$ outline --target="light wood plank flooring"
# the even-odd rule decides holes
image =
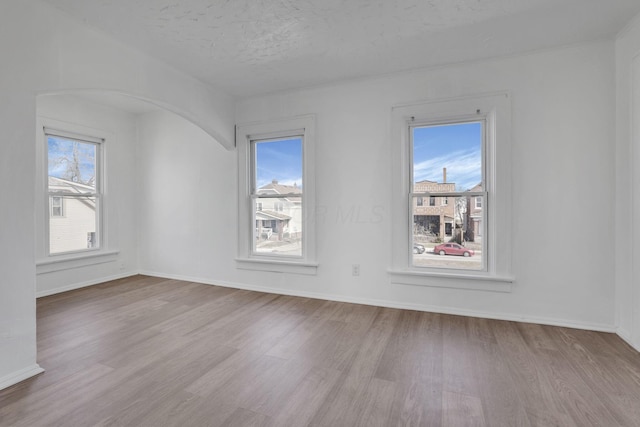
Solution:
[[[143,276],[136,276],[38,300],[38,359],[47,372],[0,392],[0,426],[490,426],[640,426],[640,355],[614,335],[555,327],[409,311],[253,292]]]

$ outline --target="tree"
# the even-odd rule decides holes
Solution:
[[[76,141],[64,141],[55,145],[55,150],[50,144],[50,159],[55,166],[63,166],[63,171],[59,177],[73,182],[92,186],[95,185],[95,146],[92,144],[87,144]]]
[[[464,232],[466,224],[466,215],[469,201],[469,197],[464,196],[455,197],[454,208],[454,228],[451,241],[463,244],[465,239]],[[462,192],[466,190],[464,190],[458,187],[456,189],[457,192]]]

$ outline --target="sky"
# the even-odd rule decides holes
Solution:
[[[256,183],[258,188],[270,183],[275,179],[281,184],[286,185],[292,185],[295,183],[298,187],[302,187],[302,138],[298,137],[294,138],[274,140],[257,142],[255,151],[256,161]]]
[[[447,183],[456,183],[456,190],[465,191],[480,183],[482,178],[482,126],[480,122],[418,127],[413,128],[413,178],[414,182],[426,180],[442,182],[443,178],[443,168],[447,168]]]
[[[49,135],[47,139],[48,147],[48,175],[57,178],[68,179],[67,171],[71,162],[73,161],[73,148],[74,144],[78,144],[78,154],[77,158],[79,163],[80,176],[82,183],[86,183],[93,177],[95,177],[96,169],[96,145],[91,143],[77,142],[62,138]]]

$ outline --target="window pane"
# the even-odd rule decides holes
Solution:
[[[96,166],[97,146],[96,144],[71,140],[59,137],[47,135],[48,151],[48,178],[49,192],[66,192],[88,194],[96,193],[97,170]]]
[[[413,150],[413,192],[427,192],[468,191],[482,182],[482,140],[483,131],[481,122],[412,127]]]
[[[412,264],[416,267],[431,267],[476,270],[484,269],[483,232],[483,216],[481,210],[476,209],[475,198],[482,196],[449,197],[447,205],[439,204],[432,206],[417,206],[417,196],[413,196],[413,235]]]
[[[96,239],[97,209],[97,199],[94,197],[61,197],[64,208],[64,216],[60,216],[52,215],[49,221],[49,252],[52,254],[84,250],[98,247],[98,243]],[[52,204],[49,208],[53,211],[56,206]],[[50,197],[50,204],[51,202],[58,197]]]
[[[254,141],[255,165],[255,189],[258,190],[264,188],[270,184],[282,187],[297,187],[302,188],[303,184],[302,179],[302,137],[296,137],[287,139]],[[275,192],[280,192],[286,188],[275,188]]]
[[[64,211],[63,198],[61,197],[57,196],[55,197],[51,197],[50,200],[50,215],[53,217],[59,217],[64,215]]]
[[[301,197],[290,197],[288,198],[264,198],[254,201],[253,215],[255,223],[253,251],[257,253],[296,256],[302,256],[302,220]],[[293,186],[288,190],[294,190]]]

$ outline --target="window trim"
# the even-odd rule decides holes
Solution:
[[[44,255],[46,259],[57,259],[63,261],[69,258],[81,257],[94,257],[96,253],[105,252],[106,246],[104,219],[104,183],[104,148],[105,138],[60,129],[53,127],[43,126],[44,162],[43,176],[44,180],[44,192],[46,211],[44,229]],[[48,162],[49,155],[48,148],[48,136],[56,137],[88,144],[96,145],[96,157],[95,161],[96,175],[96,183],[94,192],[80,195],[73,193],[55,193],[61,197],[64,205],[64,198],[96,198],[96,223],[97,245],[94,247],[68,251],[51,253],[50,234],[50,223],[51,219],[50,212],[50,201],[53,196],[49,189]]]
[[[432,100],[393,106],[391,113],[392,161],[392,236],[390,278],[392,283],[438,287],[443,287],[442,279],[472,279],[469,289],[496,290],[496,284],[501,283],[509,288],[514,280],[511,273],[511,117],[510,94],[506,91],[472,96]],[[411,267],[411,251],[409,197],[411,193],[410,172],[410,123],[454,122],[461,118],[467,119],[473,116],[486,116],[485,178],[486,182],[484,190],[487,194],[486,222],[483,226],[487,240],[486,271],[470,271],[454,269]],[[498,286],[499,291],[505,291],[503,286]]]
[[[284,272],[300,274],[316,274],[318,265],[316,261],[316,242],[315,223],[312,219],[312,215],[315,210],[315,115],[307,115],[263,122],[240,124],[236,126],[236,145],[238,152],[238,178],[239,182],[238,213],[238,254],[236,260],[236,268],[264,271]],[[302,155],[302,181],[304,187],[302,209],[302,256],[288,256],[258,253],[253,252],[253,240],[255,224],[252,204],[261,196],[254,194],[253,163],[252,141],[296,137],[301,135],[303,140]],[[278,198],[279,195],[265,195],[261,198]]]

